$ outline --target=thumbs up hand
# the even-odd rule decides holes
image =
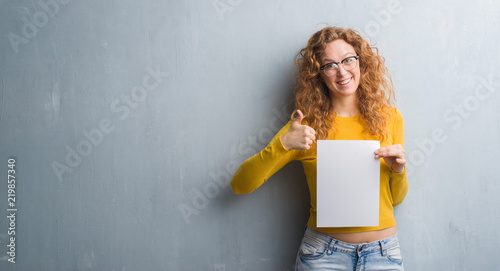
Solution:
[[[288,131],[281,137],[281,141],[286,150],[290,150],[294,149],[299,150],[309,150],[310,146],[314,141],[316,139],[315,134],[316,133],[314,129],[307,125],[301,125],[301,122],[304,117],[302,112],[299,110],[297,110],[299,117],[294,120],[293,121]],[[294,111],[292,114],[292,118],[295,113]]]

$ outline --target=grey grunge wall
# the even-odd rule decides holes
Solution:
[[[292,270],[308,214],[309,194],[301,162],[293,161],[274,175],[265,185],[248,195],[234,195],[228,183],[241,162],[260,151],[289,119],[295,75],[294,57],[314,32],[330,24],[356,29],[374,44],[385,58],[398,92],[396,106],[404,115],[405,143],[410,189],[406,199],[395,211],[406,270],[496,270],[495,249],[500,240],[500,178],[497,170],[500,163],[500,66],[499,62],[500,2],[491,1],[356,1],[334,0],[300,1],[264,1],[230,0],[189,1],[0,0],[0,270],[168,270],[261,271]]]

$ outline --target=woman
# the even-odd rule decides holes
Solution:
[[[372,47],[356,31],[335,27],[326,27],[313,35],[297,56],[298,82],[294,91],[295,109],[291,120],[275,135],[266,148],[244,162],[235,173],[231,182],[232,189],[237,194],[250,193],[267,181],[274,173],[293,160],[300,160],[304,167],[311,196],[310,218],[305,228],[305,233],[297,255],[296,270],[403,270],[403,264],[396,232],[396,224],[393,213],[393,207],[401,203],[405,198],[408,188],[405,164],[403,117],[398,109],[392,107],[393,85],[383,59],[376,48]],[[379,140],[381,147],[374,152],[374,159],[380,159],[380,193],[379,226],[371,227],[317,228],[316,223],[316,139],[341,140]],[[299,116],[293,119],[295,112]]]

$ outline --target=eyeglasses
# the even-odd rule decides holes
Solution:
[[[347,70],[352,70],[356,68],[357,66],[357,61],[359,58],[359,56],[352,56],[346,58],[339,62],[332,62],[324,65],[319,68],[324,72],[326,76],[330,77],[337,74],[337,73],[339,69],[339,64],[341,64],[344,69]]]

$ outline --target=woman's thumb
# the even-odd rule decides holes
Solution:
[[[304,117],[302,112],[300,110],[296,110],[296,111],[298,115],[298,117],[294,120],[292,124],[301,125],[301,122]],[[293,116],[295,113],[294,111]]]

